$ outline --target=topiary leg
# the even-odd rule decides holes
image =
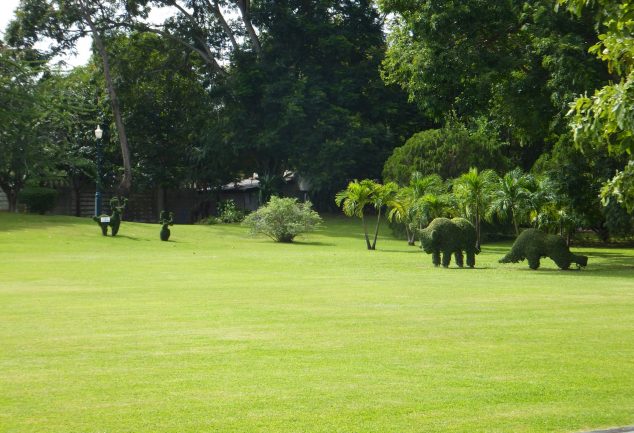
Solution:
[[[558,256],[557,260],[553,260],[559,268],[565,270],[569,269],[571,262],[569,258],[567,259],[559,257]]]
[[[475,253],[472,251],[468,251],[466,254],[466,258],[467,266],[471,268],[473,268],[475,265]]]
[[[118,223],[116,223],[112,225],[112,236],[116,236],[118,232],[120,224]]]
[[[440,252],[438,251],[434,251],[432,254],[432,261],[434,265],[434,266],[438,267],[440,264]]]
[[[450,265],[451,259],[451,252],[448,252],[444,251],[442,257],[442,265],[443,267],[447,267]]]
[[[528,263],[530,268],[534,270],[538,269],[540,266],[540,258],[538,257],[527,257]]]
[[[462,268],[464,265],[463,255],[462,251],[459,251],[455,252],[455,260],[458,267]]]

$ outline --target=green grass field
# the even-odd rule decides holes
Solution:
[[[118,237],[103,238],[96,224],[86,219],[0,214],[0,432],[87,433],[162,432],[573,432],[634,423],[634,249],[578,249],[589,256],[589,267],[580,271],[559,271],[547,258],[539,271],[529,271],[527,264],[501,265],[497,263],[510,244],[485,245],[477,260],[477,269],[433,268],[430,256],[384,234],[374,251],[365,250],[358,219],[328,218],[323,231],[308,235],[295,244],[275,244],[265,239],[249,238],[241,226],[174,226],[170,243],[159,242],[159,226],[124,222]]]

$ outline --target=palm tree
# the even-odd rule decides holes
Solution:
[[[395,199],[391,202],[391,207],[388,213],[388,220],[391,221],[395,220],[404,224],[408,245],[414,245],[415,241],[414,232],[411,227],[411,224],[414,218],[415,209],[414,206],[416,199],[414,190],[410,187],[403,187],[398,190]]]
[[[529,201],[531,194],[529,190],[531,180],[530,176],[522,172],[518,167],[498,179],[492,192],[492,197],[487,216],[491,218],[496,214],[503,222],[510,216],[514,226],[516,236],[519,235],[519,223],[521,222],[529,207]]]
[[[355,216],[361,218],[366,242],[367,248],[371,250],[371,245],[368,234],[367,225],[364,212],[366,207],[372,203],[374,193],[376,185],[373,181],[367,180],[360,181],[354,180],[348,184],[346,189],[336,194],[335,199],[337,206],[342,206],[343,213],[350,217]]]
[[[399,189],[395,197],[391,202],[391,208],[388,214],[388,219],[391,221],[395,219],[405,225],[408,245],[414,245],[416,230],[421,228],[429,221],[426,212],[426,202],[422,199],[426,196],[435,196],[441,194],[445,191],[445,187],[442,178],[436,174],[424,176],[419,172],[414,172],[411,177],[409,186]]]
[[[468,172],[455,179],[453,187],[454,194],[465,215],[473,219],[476,230],[476,246],[479,250],[481,243],[481,219],[486,213],[490,203],[492,188],[498,177],[493,170],[486,170],[479,172],[477,168],[471,168]]]
[[[382,210],[384,206],[395,206],[395,200],[398,189],[398,187],[395,183],[391,182],[385,185],[380,184],[371,180],[366,179],[359,182],[356,180],[349,183],[348,187],[344,190],[336,194],[335,201],[338,206],[342,206],[344,214],[351,217],[355,216],[362,219],[366,244],[368,250],[375,250],[381,218]],[[371,243],[368,233],[365,211],[367,206],[373,206],[377,212],[377,218],[373,240]]]
[[[377,218],[373,242],[370,249],[374,250],[375,249],[378,236],[382,210],[384,206],[393,207],[395,206],[395,200],[399,189],[397,184],[393,182],[389,182],[384,185],[378,184],[373,197],[373,205],[377,212]]]
[[[528,206],[530,211],[530,215],[534,228],[538,228],[542,220],[547,219],[548,209],[554,202],[558,201],[554,185],[551,179],[546,176],[539,176],[537,177],[532,177],[527,187],[529,191]]]

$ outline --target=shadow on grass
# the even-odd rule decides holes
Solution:
[[[115,238],[119,238],[131,240],[136,241],[141,241],[142,239],[137,238],[138,237],[134,237],[127,235],[118,234],[115,236],[108,236],[106,237]],[[148,241],[149,241],[149,239],[145,239],[142,240]]]
[[[332,243],[317,241],[300,241],[294,240],[291,244],[302,246],[336,246],[336,244]]]
[[[404,253],[408,254],[415,253],[420,254],[423,252],[418,248],[410,247],[412,248],[411,250],[407,249],[400,250],[390,249],[385,249],[377,248],[377,250],[376,251],[388,253]]]
[[[28,214],[19,214],[0,211],[0,232],[9,231],[23,231],[31,229],[46,229],[51,227],[64,226],[75,226],[79,224],[86,224],[84,225],[95,224],[90,218],[82,217],[44,215]]]

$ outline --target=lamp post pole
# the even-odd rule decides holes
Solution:
[[[98,124],[98,126],[94,132],[96,140],[97,160],[96,192],[95,193],[95,216],[101,215],[102,211],[102,200],[101,191],[102,187],[101,183],[102,175],[102,161],[103,157],[102,152],[102,138],[103,132]]]

